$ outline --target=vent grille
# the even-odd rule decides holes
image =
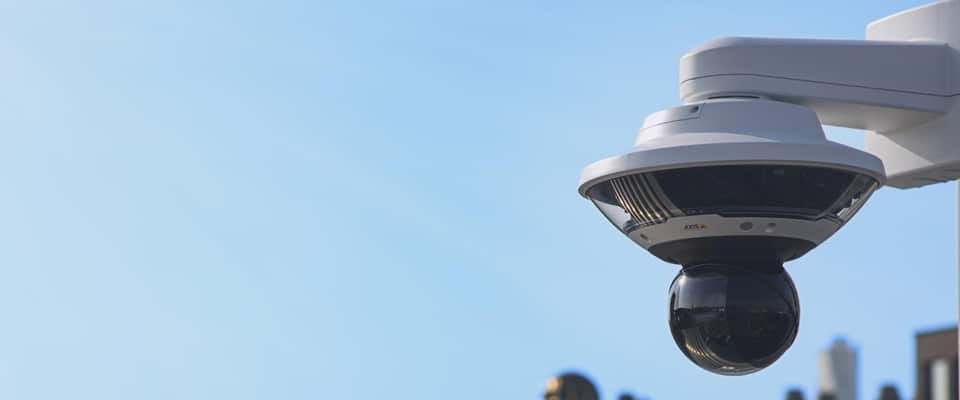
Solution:
[[[663,223],[674,214],[666,207],[662,196],[648,180],[645,174],[634,174],[612,179],[610,183],[617,201],[622,205],[624,209],[638,225],[645,226]]]

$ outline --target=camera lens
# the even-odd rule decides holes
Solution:
[[[772,364],[792,345],[798,331],[799,317],[799,304],[795,286],[780,262],[740,264],[703,264],[683,267],[670,287],[670,329],[679,349],[694,363],[711,372],[723,375],[743,375],[755,372]]]

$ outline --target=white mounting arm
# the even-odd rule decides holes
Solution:
[[[953,78],[957,73],[957,52],[944,43],[785,39],[727,38],[708,42],[682,57],[680,69],[680,90],[684,102],[696,102],[711,98],[744,95],[757,95],[780,101],[804,105],[814,109],[823,123],[882,132],[910,127],[937,117],[951,109],[957,92]]]
[[[872,23],[868,28],[868,41],[835,40],[728,38],[711,41],[694,49],[682,58],[680,69],[680,92],[685,103],[730,96],[756,96],[807,106],[815,111],[822,123],[868,130],[867,150],[883,160],[888,176],[888,186],[908,188],[960,178],[960,113],[957,100],[960,93],[960,20],[960,1],[943,1],[903,12]]]

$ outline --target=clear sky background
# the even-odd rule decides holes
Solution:
[[[614,2],[520,1],[276,1],[272,2],[4,1],[0,9],[0,180],[5,189],[0,204],[0,398],[22,399],[537,399],[549,375],[574,367],[595,377],[608,400],[623,388],[657,399],[780,399],[788,386],[801,385],[812,398],[819,351],[841,334],[860,348],[861,399],[875,398],[881,383],[895,381],[908,397],[913,388],[913,333],[955,323],[957,314],[957,189],[954,183],[910,191],[881,190],[851,223],[823,246],[787,266],[798,286],[803,311],[799,338],[777,364],[755,375],[733,378],[710,375],[689,363],[676,349],[666,325],[666,291],[677,269],[654,258],[622,236],[575,190],[580,169],[591,161],[627,151],[646,114],[677,104],[677,62],[683,52],[713,37],[737,35],[861,39],[866,23],[921,1],[628,1]],[[863,138],[854,131],[830,130],[832,138],[859,147]]]

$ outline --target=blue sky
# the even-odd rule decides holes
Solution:
[[[418,0],[406,2],[84,2],[2,2],[1,11],[0,180],[7,190],[0,200],[0,319],[0,397],[23,399],[380,399],[536,399],[549,375],[571,367],[591,373],[609,399],[623,388],[658,399],[729,398],[776,399],[792,385],[815,386],[817,352],[841,334],[861,348],[861,395],[872,399],[882,382],[896,381],[905,395],[913,389],[913,333],[955,323],[957,312],[957,190],[953,183],[909,191],[882,189],[850,224],[824,245],[788,267],[799,289],[803,309],[799,339],[777,364],[755,375],[733,378],[710,375],[691,365],[674,346],[666,325],[666,290],[677,268],[662,263],[624,238],[575,192],[578,173],[588,162],[628,150],[645,114],[677,104],[677,61],[686,50],[713,37],[737,35],[861,39],[865,23],[920,2],[894,1],[559,2]],[[857,146],[863,141],[855,131],[830,129],[831,138]]]

